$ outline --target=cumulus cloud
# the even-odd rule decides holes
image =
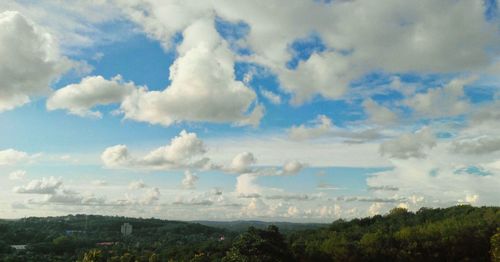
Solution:
[[[244,173],[249,172],[251,171],[250,166],[256,163],[256,159],[252,153],[248,152],[243,152],[236,155],[231,162],[231,163],[228,169],[230,171],[238,173]]]
[[[149,91],[145,88],[138,89],[125,99],[121,105],[121,109],[126,118],[155,124],[168,125],[176,122],[187,121],[216,122],[220,123],[227,122],[244,125],[258,125],[263,113],[263,107],[256,104],[256,95],[254,91],[246,86],[240,81],[235,80],[234,69],[234,55],[226,44],[218,34],[214,27],[214,21],[206,18],[195,21],[183,31],[183,40],[177,49],[179,56],[170,69],[170,75],[171,85],[162,91]]]
[[[121,19],[122,15],[113,3],[108,1],[96,1],[74,0],[71,6],[60,5],[60,3],[51,1],[38,1],[27,4],[22,2],[14,1],[2,1],[0,4],[0,10],[14,10],[19,12],[33,20],[49,32],[56,39],[58,39],[63,51],[74,54],[79,48],[91,46],[95,44],[101,44],[123,39],[129,35],[123,35],[123,29],[130,29],[128,26],[115,28],[109,31],[99,26],[104,23]]]
[[[373,2],[368,0],[354,1],[337,1],[326,3],[319,1],[307,1],[295,4],[293,8],[285,8],[278,2],[250,2],[242,1],[198,3],[194,1],[173,2],[169,1],[147,1],[123,1],[125,13],[144,28],[146,32],[169,47],[174,34],[192,26],[201,17],[208,17],[213,20],[213,13],[222,19],[232,22],[244,22],[251,30],[239,42],[253,51],[247,60],[263,65],[271,69],[277,75],[283,90],[293,94],[293,103],[303,103],[318,94],[328,98],[339,98],[348,91],[349,84],[354,80],[373,70],[380,70],[393,73],[416,72],[464,72],[487,67],[491,61],[491,49],[499,42],[495,24],[484,20],[484,6],[481,1],[432,1],[428,0],[402,5],[389,0]],[[311,35],[314,31],[325,47],[300,60],[296,68],[288,68],[287,63],[296,55],[290,47],[293,43]],[[360,14],[368,19],[357,19],[358,15],[352,14]],[[439,10],[450,10],[445,15]],[[385,30],[377,30],[382,24]]]
[[[384,136],[376,129],[371,129],[351,130],[347,128],[340,128],[334,125],[333,121],[328,117],[324,115],[319,115],[309,124],[302,124],[297,126],[293,126],[287,130],[288,135],[291,140],[298,141],[312,140],[322,138],[335,138],[341,140],[349,144],[357,144],[375,140],[382,138]]]
[[[156,202],[160,199],[160,192],[159,188],[155,187],[153,188],[151,188],[147,189],[142,198],[140,202],[142,204],[146,205],[150,205]]]
[[[107,80],[101,76],[89,76],[84,78],[77,84],[71,84],[57,90],[47,99],[47,110],[53,110],[62,109],[67,111],[72,114],[84,117],[94,117],[101,118],[103,113],[91,110],[98,105],[105,105],[113,103],[118,103],[124,100],[126,96],[136,89],[136,86],[131,82],[124,82],[121,76],[117,75],[109,80]]]
[[[383,142],[380,146],[380,151],[382,155],[387,155],[392,158],[408,159],[409,158],[425,158],[425,150],[434,147],[436,144],[436,140],[434,134],[430,128],[424,128],[414,133],[404,134],[394,139],[387,141]]]
[[[148,186],[141,180],[137,180],[139,181],[133,181],[129,183],[128,188],[131,189],[135,190],[145,188]]]
[[[24,176],[25,178],[27,172],[24,170],[18,170],[14,171],[10,173],[9,174],[9,179],[12,180],[20,180],[24,179]]]
[[[13,191],[17,193],[28,194],[55,194],[57,190],[61,187],[63,183],[61,179],[57,179],[54,177],[48,177],[50,178],[45,178],[33,180],[28,183],[27,185],[23,186],[15,187]]]
[[[464,154],[471,155],[477,155],[488,154],[500,151],[500,137],[496,137],[482,136],[484,137],[479,137],[454,141],[451,146],[451,151],[454,153]]]
[[[106,148],[104,152],[101,155],[101,159],[104,164],[106,167],[115,168],[126,166],[130,164],[131,159],[129,158],[129,154],[127,146],[123,145],[117,145],[110,147]]]
[[[363,105],[364,109],[368,116],[369,121],[373,122],[377,124],[385,125],[393,123],[397,121],[397,117],[396,113],[395,113],[386,107],[383,106],[378,104],[378,103],[371,99],[366,99],[363,103]]]
[[[487,154],[475,157],[470,155],[450,154],[449,150],[451,142],[447,141],[440,141],[428,154],[426,158],[392,159],[393,168],[389,170],[378,172],[367,178],[368,187],[382,187],[386,185],[397,187],[398,191],[377,190],[372,193],[377,197],[388,198],[397,196],[406,198],[406,203],[413,207],[429,206],[433,207],[438,206],[442,207],[456,204],[461,201],[467,202],[464,196],[464,192],[480,196],[477,200],[476,204],[490,205],[498,202],[497,191],[500,184],[500,177],[494,164],[483,164],[496,159],[495,155]]]
[[[198,181],[199,177],[194,174],[188,170],[187,169],[184,173],[184,177],[182,181],[182,184],[183,188],[188,189],[194,189],[197,181]]]
[[[180,134],[172,139],[169,145],[160,147],[148,153],[142,157],[135,157],[130,155],[127,146],[123,145],[118,145],[106,148],[101,155],[101,159],[105,166],[111,168],[132,168],[155,169],[169,169],[194,168],[203,168],[207,165],[209,160],[206,158],[202,158],[206,151],[203,141],[199,139],[195,133],[189,133],[184,130],[180,132]]]
[[[57,41],[48,33],[18,12],[10,11],[0,12],[0,26],[2,30],[0,34],[0,112],[13,109],[29,102],[33,96],[47,95],[50,91],[50,85],[72,66],[72,62],[65,57],[60,55]]]
[[[285,163],[282,169],[284,175],[294,175],[300,172],[305,166],[304,164],[298,161],[289,161]]]
[[[30,157],[29,156],[26,152],[18,151],[14,149],[6,149],[0,151],[0,166],[9,165],[13,165],[26,160]]]
[[[250,174],[243,174],[238,176],[237,179],[235,191],[239,196],[244,197],[259,197],[262,192],[262,187],[257,184],[256,183],[257,176],[254,174],[248,173]]]
[[[105,205],[105,199],[94,196],[93,194],[83,195],[77,192],[69,190],[59,190],[51,194],[49,194],[40,199],[41,200],[33,199],[28,202],[31,204],[46,204],[69,205],[77,206],[81,205],[88,205],[92,206],[99,205]]]
[[[443,87],[429,89],[424,93],[419,93],[407,99],[404,103],[412,109],[418,114],[425,117],[430,118],[454,116],[466,113],[470,106],[470,104],[464,93],[464,86],[472,83],[478,78],[474,76],[467,78],[459,78],[451,80],[448,84]]]
[[[301,125],[297,126],[292,126],[288,131],[289,136],[291,139],[300,141],[303,140],[316,138],[324,136],[332,133],[334,126],[332,120],[328,117],[324,115],[318,115],[314,121],[312,126]]]

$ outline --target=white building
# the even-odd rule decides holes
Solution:
[[[128,223],[124,223],[121,227],[121,233],[124,235],[122,236],[127,236],[131,234],[132,234],[132,225],[131,225]]]

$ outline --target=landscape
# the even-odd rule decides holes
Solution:
[[[500,255],[500,208],[484,207],[458,206],[444,209],[434,209],[422,208],[414,214],[402,208],[395,208],[387,214],[347,221],[338,219],[332,223],[320,225],[296,224],[282,224],[287,230],[283,232],[273,223],[249,221],[220,222],[213,226],[207,226],[200,223],[134,218],[87,215],[71,215],[62,217],[32,218],[0,222],[0,261],[138,261],[142,262],[163,261],[379,261],[491,261],[499,261]],[[130,223],[133,229],[131,234],[127,235],[120,233],[119,228],[124,223]],[[7,243],[22,244],[30,243],[21,250],[12,249]]]
[[[497,0],[154,0],[1,0],[0,5],[0,261],[152,262],[157,261],[289,261],[293,262],[350,261],[500,261],[500,14]]]

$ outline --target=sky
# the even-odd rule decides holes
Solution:
[[[6,1],[0,2],[0,218],[77,214],[97,214],[184,220],[250,220],[308,222],[322,222],[383,214],[398,206],[415,212],[422,207],[445,207],[457,205],[490,206],[500,204],[500,23],[497,1],[489,0],[400,1],[396,0],[268,1],[80,0]]]

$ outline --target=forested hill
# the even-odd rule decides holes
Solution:
[[[266,229],[250,227],[244,232],[237,232],[222,228],[186,222],[120,217],[73,215],[61,217],[35,218],[27,218],[16,220],[0,220],[0,261],[184,261],[400,261],[500,261],[500,207],[490,207],[456,206],[443,209],[433,209],[423,208],[414,213],[398,208],[385,215],[347,221],[339,220],[320,228],[314,223],[308,230],[306,225],[289,223],[268,226]],[[122,236],[120,228],[123,223],[129,223],[134,227],[131,236]],[[10,245],[27,245],[25,250],[14,250]],[[259,226],[268,225],[263,222],[252,221],[244,222]],[[288,226],[285,231],[278,229],[283,225]],[[236,222],[238,231],[242,224]],[[211,222],[216,226],[224,224]]]
[[[212,227],[221,228],[226,229],[231,231],[240,232],[246,231],[249,227],[253,227],[259,229],[265,229],[272,225],[277,226],[280,230],[281,233],[287,233],[295,231],[307,230],[328,227],[330,224],[322,223],[303,223],[281,222],[266,222],[262,221],[242,220],[237,221],[193,221],[193,222]]]

